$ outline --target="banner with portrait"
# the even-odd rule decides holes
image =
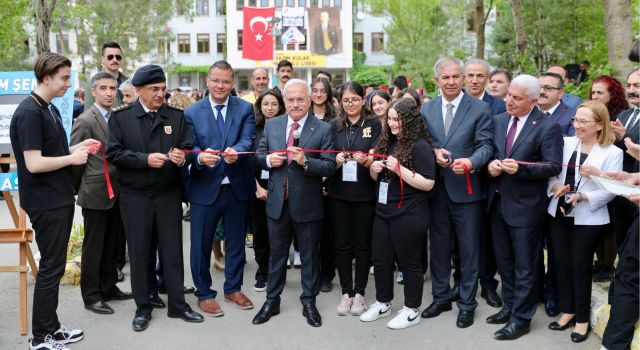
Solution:
[[[341,7],[326,7],[322,8],[309,8],[309,27],[311,31],[311,52],[320,55],[330,55],[342,53],[342,30],[340,20]]]

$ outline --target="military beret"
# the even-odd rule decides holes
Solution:
[[[166,78],[165,74],[163,70],[160,66],[156,65],[145,65],[137,70],[131,80],[131,84],[134,86],[141,86],[163,82],[166,82]]]

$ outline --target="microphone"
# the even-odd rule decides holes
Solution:
[[[300,130],[295,130],[293,133],[293,146],[295,147],[299,147],[300,138],[301,132]]]

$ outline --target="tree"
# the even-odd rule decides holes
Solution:
[[[58,0],[33,0],[32,7],[33,5],[36,33],[36,51],[38,55],[44,52],[50,51],[49,38],[53,15]]]
[[[477,58],[484,59],[485,53],[485,28],[488,17],[493,7],[493,0],[490,0],[487,12],[485,15],[484,8],[484,0],[474,0],[474,22],[476,25],[476,52],[475,57]]]
[[[606,30],[606,34],[608,53],[608,60],[614,74],[618,79],[623,80],[626,74],[626,70],[632,68],[631,62],[627,58],[633,44],[632,40],[631,5],[629,0],[605,0],[605,15],[604,22]]]
[[[517,52],[521,55],[526,55],[527,49],[527,37],[526,32],[525,25],[522,13],[522,8],[519,0],[510,0],[514,21],[514,30],[516,34],[516,42]]]
[[[0,56],[0,70],[12,70],[26,68],[25,60],[28,54],[28,36],[23,25],[25,16],[27,9],[27,0],[0,0],[0,8],[2,8],[4,13],[0,22],[0,52],[3,52]]]

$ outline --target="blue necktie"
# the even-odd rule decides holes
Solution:
[[[224,144],[224,143],[223,139],[225,126],[224,125],[225,122],[222,114],[221,111],[224,107],[224,105],[216,105],[215,107],[217,111],[217,116],[216,114],[218,129],[220,133],[221,144],[221,148]]]

